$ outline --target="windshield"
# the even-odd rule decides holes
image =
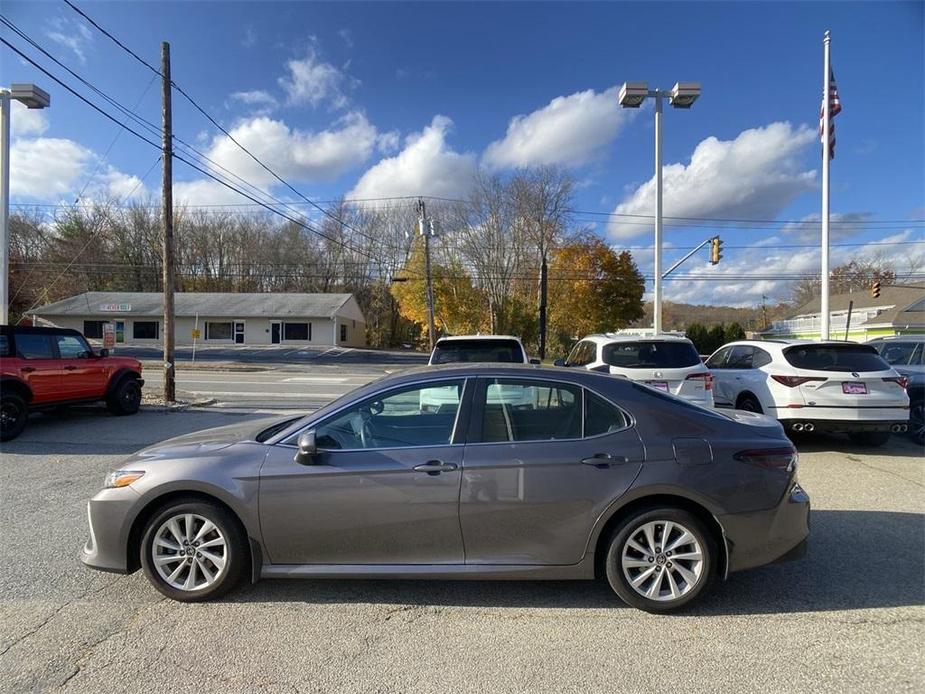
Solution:
[[[809,344],[796,346],[785,349],[783,353],[788,363],[797,368],[810,370],[844,372],[865,372],[888,371],[890,367],[872,346],[864,345],[853,345]]]
[[[525,359],[522,349],[518,341],[499,339],[497,340],[450,340],[438,342],[434,350],[431,360],[432,364],[487,362],[514,363],[524,363]]]
[[[894,366],[915,365],[923,365],[923,347],[925,343],[907,342],[886,342],[876,345],[883,359],[889,364]]]
[[[602,348],[602,358],[604,362],[612,366],[623,368],[681,368],[699,365],[701,361],[697,351],[691,342],[645,341],[614,343],[606,345]]]

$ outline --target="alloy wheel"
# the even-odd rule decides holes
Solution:
[[[197,514],[185,513],[173,516],[164,521],[155,534],[151,547],[152,563],[161,579],[174,589],[185,591],[195,591],[211,586],[222,577],[226,569],[228,556],[227,542],[219,527],[207,518]]]
[[[919,402],[911,406],[909,427],[913,438],[916,442],[921,443],[925,440],[925,402]]]
[[[663,602],[676,600],[688,594],[702,580],[704,565],[703,550],[695,535],[688,529],[677,522],[665,520],[654,520],[639,526],[627,539],[622,549],[621,558],[622,569],[629,584],[638,594],[648,599]]]

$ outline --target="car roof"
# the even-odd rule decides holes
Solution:
[[[684,336],[664,333],[656,335],[638,335],[613,333],[611,334],[592,334],[582,338],[582,341],[586,340],[601,344],[637,342],[643,341],[648,342],[658,341],[691,343],[690,339]]]
[[[877,337],[867,342],[869,343],[876,342],[925,342],[925,334],[910,334],[906,335],[898,335]]]
[[[609,375],[582,369],[568,369],[560,367],[500,362],[482,362],[478,363],[455,363],[421,366],[403,370],[386,376],[373,382],[380,386],[385,385],[400,385],[407,382],[420,381],[423,377],[444,378],[466,378],[494,376],[501,377],[543,379],[590,384],[601,379],[605,382],[622,380]]]
[[[58,335],[64,334],[77,335],[83,335],[78,330],[69,328],[51,327],[23,326],[14,326],[9,325],[5,326],[0,326],[0,332],[5,335],[13,333],[18,334],[45,334],[49,335],[53,334]]]
[[[485,340],[509,340],[521,343],[520,338],[510,335],[492,335],[477,334],[475,335],[464,335],[444,336],[439,338],[437,342],[459,341],[464,340],[468,341]]]

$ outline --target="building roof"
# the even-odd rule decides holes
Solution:
[[[304,317],[327,318],[346,313],[354,314],[346,304],[352,303],[353,295],[346,293],[229,293],[207,292],[180,292],[175,294],[175,316],[189,316],[239,318],[259,317],[264,318]],[[163,294],[156,292],[86,292],[36,309],[32,312],[39,316],[92,315],[159,316],[163,314]]]
[[[854,309],[872,308],[876,307],[893,308],[902,311],[919,301],[925,298],[925,290],[919,287],[905,286],[884,286],[881,290],[881,295],[877,298],[872,297],[869,289],[859,290],[854,292],[831,295],[829,299],[829,311],[846,311],[852,301]],[[821,297],[817,297],[795,310],[795,316],[819,314],[821,310]]]

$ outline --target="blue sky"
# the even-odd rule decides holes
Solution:
[[[823,31],[833,31],[833,64],[844,109],[836,120],[838,145],[832,168],[832,208],[836,241],[834,261],[875,252],[902,260],[925,252],[921,220],[925,215],[924,3],[911,3],[268,3],[76,3],[150,63],[158,63],[160,40],[171,42],[173,77],[212,115],[309,197],[423,195],[463,196],[476,166],[503,173],[518,166],[549,163],[568,167],[580,183],[575,205],[582,211],[628,215],[651,214],[652,108],[626,112],[616,105],[616,87],[630,79],[668,88],[677,80],[701,81],[704,95],[689,112],[667,108],[664,134],[665,214],[678,217],[778,220],[774,223],[677,225],[666,230],[666,262],[717,231],[727,246],[723,262],[713,269],[702,254],[686,270],[730,276],[726,281],[674,281],[666,286],[669,299],[742,305],[787,295],[786,281],[738,279],[749,273],[812,272],[818,268],[818,248],[804,247],[818,236],[820,147],[815,132],[821,95]],[[35,81],[52,93],[53,107],[42,114],[14,110],[12,194],[17,203],[67,203],[86,185],[88,193],[143,196],[157,192],[158,170],[140,183],[159,153],[125,133],[105,155],[117,128],[2,47],[2,82]],[[151,84],[152,74],[59,2],[4,2],[2,14],[79,74],[155,123],[159,118],[159,84]],[[263,188],[284,193],[179,97],[175,97],[174,133]],[[641,216],[578,215],[617,247],[631,247],[643,269],[651,269],[651,229]],[[176,196],[193,204],[242,202],[178,163]],[[38,53],[4,27],[2,35],[33,57]]]

